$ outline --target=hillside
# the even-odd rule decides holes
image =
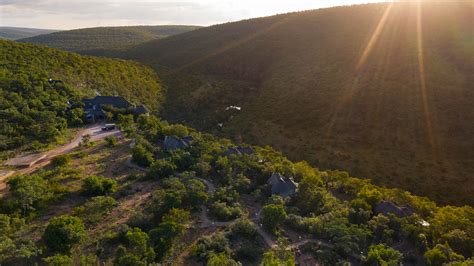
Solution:
[[[152,70],[130,61],[82,56],[72,53],[30,44],[22,44],[11,41],[1,41],[0,42],[0,103],[0,155],[18,148],[41,148],[63,136],[68,127],[82,125],[83,113],[74,106],[80,102],[82,97],[98,94],[105,95],[120,95],[136,105],[143,104],[151,111],[157,111],[160,105],[162,92],[156,76]],[[48,82],[49,79],[59,80],[62,82]]]
[[[355,176],[373,179],[377,184],[400,187],[421,195],[427,195],[442,203],[463,204],[474,204],[474,149],[474,123],[474,96],[473,83],[474,63],[473,18],[470,3],[430,3],[418,4],[414,3],[376,4],[341,7],[286,14],[213,26],[136,46],[123,53],[114,55],[147,63],[159,72],[168,91],[163,116],[171,121],[182,122],[204,130],[252,143],[273,146],[285,152],[291,159],[304,159],[323,169],[345,169]],[[241,110],[223,111],[229,106],[241,106]]]
[[[0,39],[14,40],[31,37],[43,34],[47,34],[52,33],[57,31],[58,30],[42,29],[29,28],[11,27],[0,27]]]
[[[350,177],[347,173],[339,171],[321,171],[310,166],[305,162],[293,162],[269,147],[246,146],[245,154],[227,153],[233,149],[242,149],[226,139],[222,139],[179,125],[169,124],[152,115],[135,118],[130,115],[120,120],[121,137],[83,143],[66,154],[55,157],[50,163],[36,169],[35,173],[23,174],[23,168],[7,180],[8,192],[0,190],[0,219],[2,226],[0,233],[0,264],[6,265],[241,265],[392,265],[473,265],[472,254],[474,247],[474,209],[470,207],[438,206],[427,198],[416,197],[405,191],[378,187],[365,180]],[[298,182],[298,189],[282,196],[269,180],[270,176],[293,177],[293,182]],[[188,146],[172,150],[166,148],[166,138],[192,138]]]
[[[113,27],[105,27],[89,28],[65,31],[57,32],[19,40],[21,42],[25,42],[44,45],[63,50],[79,52],[85,54],[97,54],[109,50],[120,49],[157,39],[179,34],[196,29],[198,26],[187,26],[174,25],[170,26],[135,26]]]

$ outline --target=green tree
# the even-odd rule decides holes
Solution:
[[[42,237],[45,242],[48,249],[53,252],[68,253],[74,245],[80,242],[85,235],[85,228],[83,223],[81,219],[77,217],[65,215],[63,216],[55,217],[50,220],[44,232]]]
[[[153,154],[145,149],[142,145],[138,144],[133,148],[133,151],[132,158],[134,162],[141,166],[146,167],[150,166],[153,162],[154,161],[153,156]]]
[[[56,254],[56,255],[51,256],[44,259],[45,263],[49,266],[70,266],[74,265],[73,260],[70,256],[60,254]]]
[[[154,179],[163,178],[168,177],[174,174],[177,169],[176,165],[168,160],[160,159],[161,160],[157,160],[152,164],[150,169],[147,175],[147,177]]]
[[[17,176],[10,178],[7,183],[13,196],[15,201],[21,209],[24,216],[32,211],[33,211],[43,202],[50,198],[52,194],[49,190],[48,182],[41,176],[36,174],[31,175]]]
[[[380,245],[370,245],[367,257],[367,261],[370,265],[383,266],[395,266],[399,265],[403,257],[403,254],[398,251],[387,246],[383,244],[378,244]]]
[[[82,187],[82,192],[84,195],[91,196],[98,196],[109,195],[115,192],[117,187],[117,182],[114,180],[106,177],[90,176],[83,180]]]
[[[275,233],[276,229],[279,224],[283,222],[287,215],[283,205],[280,205],[270,204],[265,206],[264,206],[262,210],[263,218],[263,224],[267,230],[271,231],[269,232]]]
[[[212,252],[209,256],[207,263],[208,266],[236,266],[243,265],[239,262],[237,262],[230,257],[226,253],[222,252],[217,254]]]

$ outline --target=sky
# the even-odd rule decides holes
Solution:
[[[272,15],[282,13],[334,6],[357,4],[373,2],[380,2],[384,0],[336,0],[332,1],[320,0],[0,0],[0,26],[8,26],[53,29],[69,29],[104,26],[151,25],[198,25],[205,26],[250,18]]]

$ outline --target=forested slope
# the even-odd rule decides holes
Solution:
[[[57,30],[43,29],[30,28],[10,27],[0,27],[0,39],[16,40],[18,39],[27,38],[43,34],[47,34],[58,31]]]
[[[134,104],[143,104],[153,111],[157,111],[161,101],[161,88],[156,75],[151,69],[142,66],[135,62],[120,60],[82,56],[72,53],[30,44],[21,44],[10,41],[0,41],[0,99],[0,152],[17,148],[22,146],[39,147],[52,141],[61,135],[68,126],[82,124],[82,112],[70,107],[74,103],[78,103],[82,97],[93,96],[97,93],[104,95],[119,95],[124,97]],[[51,83],[49,79],[58,80],[63,82]]]
[[[356,176],[372,178],[379,184],[401,187],[422,195],[428,195],[441,202],[473,204],[474,150],[474,123],[474,93],[472,89],[474,64],[474,42],[472,36],[473,17],[471,4],[466,2],[438,3],[419,3],[374,4],[332,8],[281,15],[218,25],[139,45],[117,56],[138,60],[154,67],[162,77],[164,83],[169,89],[163,114],[165,118],[190,124],[199,128],[256,144],[269,144],[286,152],[291,158],[307,160],[324,169],[346,169]],[[230,105],[241,106],[243,110],[223,111]]]
[[[117,49],[121,49],[156,39],[163,38],[193,30],[198,26],[189,26],[172,25],[168,26],[135,26],[113,27],[106,27],[88,28],[58,32],[22,39],[18,41],[46,45],[46,46],[63,50],[79,52],[85,54],[90,54],[94,55],[103,53],[105,51]]]

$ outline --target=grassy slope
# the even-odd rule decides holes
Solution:
[[[379,184],[402,187],[418,194],[427,195],[441,202],[456,204],[472,204],[474,163],[474,125],[468,121],[474,121],[474,92],[470,86],[473,82],[474,50],[471,28],[473,22],[468,3],[434,4],[422,4],[421,17],[424,65],[424,75],[426,79],[426,110],[420,82],[417,34],[417,8],[415,4],[395,4],[388,14],[386,22],[361,68],[356,67],[388,5],[378,4],[333,8],[282,15],[219,25],[140,45],[120,56],[139,60],[152,66],[162,75],[165,84],[169,88],[164,114],[165,118],[175,121],[184,121],[196,127],[219,133],[218,122],[224,122],[223,134],[257,144],[269,144],[281,149],[294,159],[305,159],[322,168],[336,168],[349,170],[353,175],[372,178]],[[231,115],[222,111],[228,105],[243,105],[242,112]],[[182,73],[198,74],[185,78]]]
[[[195,26],[176,26],[138,26],[116,27],[101,27],[80,29],[53,33],[19,40],[25,42],[40,44],[59,49],[79,52],[87,54],[97,54],[104,50],[117,49],[123,48],[159,38],[161,38],[186,32],[198,28]]]
[[[58,31],[57,30],[41,29],[30,28],[10,27],[0,27],[0,39],[16,40],[18,39],[27,38],[35,36],[42,34],[47,34]]]

